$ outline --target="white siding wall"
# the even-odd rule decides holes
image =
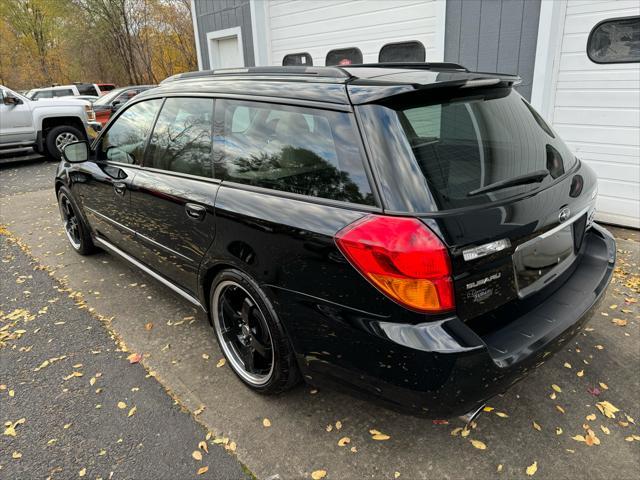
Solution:
[[[556,27],[563,28],[560,50],[554,70],[555,95],[550,114],[554,127],[577,155],[597,172],[599,179],[598,218],[603,221],[640,228],[640,63],[602,65],[591,62],[586,53],[587,38],[592,28],[599,22],[606,19],[640,14],[640,2],[633,0],[612,1],[608,0],[567,0],[564,16]]]
[[[444,57],[444,21],[445,1],[403,0],[270,0],[267,6],[268,30],[270,39],[269,64],[280,65],[285,54],[306,52],[312,55],[314,66],[324,66],[327,52],[335,48],[358,47],[362,52],[364,62],[377,62],[380,48],[387,43],[414,40],[421,41],[425,47],[427,61],[442,61]]]

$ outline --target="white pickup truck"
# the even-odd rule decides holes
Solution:
[[[95,113],[88,101],[69,98],[47,99],[33,101],[5,87],[0,84],[0,153],[15,153],[28,150],[32,148],[37,152],[50,156],[57,160],[61,158],[62,149],[68,143],[79,140],[90,140],[95,137],[101,128],[101,124],[95,121]]]

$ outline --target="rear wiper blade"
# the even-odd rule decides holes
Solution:
[[[548,170],[540,170],[497,182],[468,192],[466,196],[472,196],[497,190],[513,186],[529,184],[530,183],[539,183],[550,174]]]

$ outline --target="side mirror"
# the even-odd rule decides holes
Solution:
[[[89,156],[89,144],[85,141],[79,141],[75,142],[72,142],[66,145],[63,149],[62,154],[65,161],[72,163],[80,163],[88,160]]]
[[[111,108],[112,112],[114,112],[118,110],[122,105],[122,101],[118,100],[116,100],[111,104]]]
[[[14,96],[8,92],[5,92],[3,98],[3,103],[6,105],[19,105],[23,103],[23,101],[17,97]]]

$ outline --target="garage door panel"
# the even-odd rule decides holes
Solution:
[[[602,0],[592,0],[587,2],[575,1],[569,2],[567,6],[567,12],[569,15],[574,14],[583,15],[581,14],[587,15],[591,13],[597,13],[601,15],[606,15],[606,12],[603,12]],[[632,10],[638,7],[638,4],[636,0],[615,0],[614,11],[616,14],[618,10]],[[612,2],[609,2],[611,6]]]
[[[361,47],[359,42],[371,40],[381,40],[385,43],[390,43],[389,37],[393,35],[394,41],[401,36],[404,37],[425,37],[429,29],[424,30],[428,23],[423,19],[417,19],[413,20],[405,20],[401,21],[402,31],[398,33],[398,25],[394,24],[388,24],[376,26],[362,26],[352,29],[349,35],[349,43],[345,43],[345,36],[344,31],[339,29],[333,31],[333,27],[320,34],[301,35],[296,37],[295,42],[299,47],[309,46],[321,48],[331,47],[329,49],[336,48],[335,45],[339,44],[344,47],[351,46],[356,46]],[[276,51],[285,50],[291,47],[291,38],[285,37],[276,39],[272,39],[272,48]],[[433,20],[431,24],[433,27]]]
[[[599,126],[580,124],[582,125],[570,124],[562,124],[554,123],[554,127],[558,132],[562,138],[568,141],[578,141],[588,135],[590,142],[605,143],[611,143],[619,145],[636,146],[640,146],[640,138],[637,134],[637,129],[631,127],[609,126]]]
[[[631,89],[626,90],[618,89],[614,91],[605,90],[604,89],[566,90],[558,90],[556,94],[556,106],[562,107],[567,106],[577,106],[606,107],[626,107],[638,105],[640,98],[640,91]]]
[[[379,25],[400,17],[407,18],[407,10],[412,11],[416,17],[422,18],[434,15],[434,11],[429,4],[413,2],[393,2],[393,8],[389,8],[389,2],[349,2],[328,8],[309,9],[296,14],[289,14],[271,18],[271,29],[294,29],[298,32],[300,28],[312,28],[316,26],[315,31],[321,31],[327,26],[318,21],[319,16],[325,22],[330,23],[332,27],[348,29],[363,23]],[[317,2],[310,2],[310,6]],[[384,15],[383,22],[380,15]]]
[[[557,124],[563,124],[578,123],[593,126],[614,126],[640,128],[640,110],[636,109],[625,109],[582,107],[563,107],[555,109],[554,122]]]
[[[290,40],[299,41],[305,38],[314,37],[320,41],[326,32],[339,32],[345,38],[345,31],[349,31],[349,38],[360,30],[369,30],[371,35],[375,35],[380,26],[380,12],[367,13],[359,14],[355,23],[351,13],[327,20],[319,21],[312,20],[302,24],[296,24],[284,18],[281,27],[272,25],[272,30],[277,30],[278,34],[272,38],[272,45],[277,46],[279,41]],[[423,24],[417,28],[412,20],[419,19],[425,21],[433,17],[433,9],[414,9],[414,7],[401,7],[388,11],[384,11],[384,25],[395,24],[395,32],[402,31],[404,24],[410,23],[417,32],[424,33],[428,25]]]
[[[567,11],[567,19],[565,25],[564,34],[583,33],[589,33],[594,26],[601,21],[610,18],[638,15],[640,12],[637,2],[626,8],[621,8],[630,4],[623,4],[619,7],[616,2],[609,2],[609,7],[613,7],[594,12],[578,12],[574,13]]]
[[[602,82],[606,81],[607,85],[611,82],[627,81],[632,83],[637,87],[640,81],[640,68],[630,68],[626,65],[622,65],[616,64],[617,68],[602,69],[600,65],[594,64],[589,68],[585,68],[578,70],[563,70],[559,72],[558,79],[559,85],[568,83],[572,85],[564,85],[564,87],[570,87],[581,81],[593,81],[600,82],[597,88],[602,88]]]
[[[636,200],[605,196],[599,194],[596,205],[597,210],[596,219],[603,222],[630,226],[636,228],[640,228],[640,203]]]
[[[614,163],[595,161],[588,161],[581,157],[580,158],[582,159],[596,172],[599,178],[608,180],[611,185],[618,181],[622,184],[635,183],[637,190],[638,183],[632,181],[640,176],[640,168],[638,165]],[[616,190],[612,190],[613,193]]]
[[[598,218],[603,221],[636,227],[640,227],[640,83],[640,63],[596,64],[589,59],[586,53],[588,37],[594,26],[602,20],[640,15],[640,2],[633,0],[616,1],[596,0],[589,2],[578,0],[568,0],[562,28],[563,34],[560,56],[555,73],[555,98],[551,119],[554,127],[577,156],[594,169],[599,178]]]
[[[284,56],[291,53],[307,52],[312,57],[314,65],[324,65],[327,53],[331,50],[350,47],[355,47],[361,50],[364,62],[377,62],[380,48],[386,44],[395,42],[417,40],[424,44],[427,61],[442,61],[441,45],[437,33],[440,28],[443,20],[438,18],[442,10],[435,1],[409,0],[394,0],[333,2],[329,3],[323,0],[269,3],[267,10],[270,28],[270,62],[275,65],[280,65]]]

